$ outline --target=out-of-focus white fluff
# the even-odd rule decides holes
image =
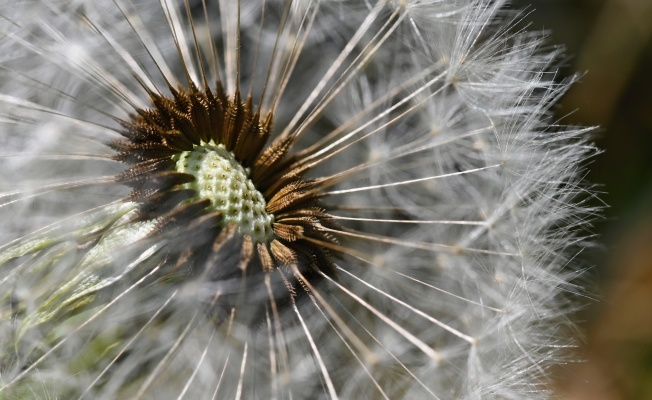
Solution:
[[[325,200],[344,227],[340,235],[351,256],[337,261],[337,277],[314,288],[315,299],[299,305],[275,325],[268,321],[258,328],[216,326],[196,304],[197,295],[210,290],[210,284],[194,281],[178,287],[143,288],[126,273],[143,268],[140,278],[156,272],[160,242],[132,250],[128,241],[141,238],[147,226],[117,227],[135,206],[121,201],[128,189],[105,181],[125,167],[106,158],[112,151],[104,144],[118,137],[115,117],[127,120],[134,107],[148,107],[148,97],[138,81],[151,88],[166,88],[165,81],[186,83],[168,21],[172,21],[192,78],[201,83],[192,35],[183,2],[138,0],[94,1],[0,1],[0,218],[0,305],[0,398],[33,394],[35,398],[121,398],[126,395],[148,398],[342,398],[533,399],[550,397],[549,374],[571,342],[567,314],[577,308],[573,281],[581,267],[574,258],[582,245],[582,228],[594,211],[584,206],[583,161],[596,151],[586,142],[587,130],[558,126],[551,109],[574,79],[561,80],[554,69],[561,50],[549,47],[542,35],[513,29],[521,15],[505,11],[505,1],[474,0],[241,1],[241,87],[259,101],[267,71],[272,67],[263,109],[275,108],[274,135],[300,132],[299,150],[318,144],[311,152],[318,159],[350,143],[346,149],[321,162],[313,177],[328,176],[371,163],[333,188]],[[76,277],[116,286],[113,298],[85,314],[62,322],[54,335],[29,322],[44,300],[71,280],[71,271],[83,271]],[[202,55],[209,59],[213,37],[225,86],[233,91],[236,80],[236,2],[224,1],[208,6],[206,23],[201,2],[190,1]],[[123,239],[80,247],[74,241],[84,232],[107,229]],[[112,349],[127,345],[129,350],[114,364]],[[142,370],[152,371],[133,383],[128,376]],[[286,25],[279,30],[285,7],[290,7]],[[85,262],[93,253],[100,253],[98,262]]]

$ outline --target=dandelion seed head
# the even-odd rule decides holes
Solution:
[[[566,334],[580,264],[576,255],[586,243],[584,226],[596,212],[581,200],[591,194],[582,181],[584,159],[596,152],[586,140],[587,129],[560,126],[551,109],[575,78],[559,81],[555,68],[561,49],[548,47],[542,35],[514,29],[521,15],[504,9],[504,1],[475,0],[319,1],[302,0],[180,1],[118,0],[107,3],[26,0],[2,6],[0,54],[0,218],[0,397],[117,398],[258,398],[513,399],[550,397],[548,369],[563,360],[558,350],[573,344]]]

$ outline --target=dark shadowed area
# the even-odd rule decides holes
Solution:
[[[562,122],[569,124],[601,126],[594,134],[595,143],[605,152],[593,160],[588,178],[591,182],[600,184],[600,197],[610,207],[604,210],[605,219],[595,223],[595,232],[605,246],[603,250],[591,252],[593,269],[590,273],[595,282],[597,298],[581,317],[586,320],[584,327],[588,332],[581,354],[583,362],[568,366],[559,375],[558,390],[561,397],[579,400],[652,399],[652,95],[652,0],[519,0],[513,2],[515,8],[521,8],[531,4],[528,19],[533,22],[529,28],[551,30],[551,42],[565,45],[570,56],[564,63],[563,76],[577,71],[586,73],[563,99],[558,115],[567,115]]]

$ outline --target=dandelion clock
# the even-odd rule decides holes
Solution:
[[[507,9],[501,0],[219,0],[129,0],[97,1],[21,0],[1,2],[0,26],[0,399],[549,399],[551,368],[564,361],[564,349],[570,346],[568,313],[578,307],[574,281],[582,267],[575,257],[584,244],[583,227],[595,211],[584,206],[583,161],[596,151],[586,142],[586,130],[560,126],[551,109],[573,80],[558,77],[555,70],[561,50],[546,43],[542,35],[516,29],[523,15]]]

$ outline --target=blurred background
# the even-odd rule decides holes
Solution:
[[[564,123],[600,127],[593,135],[594,142],[605,152],[592,160],[588,180],[599,185],[600,198],[609,206],[604,212],[604,219],[595,222],[594,230],[605,247],[599,251],[590,250],[587,255],[591,268],[586,274],[592,286],[587,290],[596,297],[579,316],[585,332],[577,363],[566,365],[558,375],[557,389],[562,398],[574,400],[589,400],[652,399],[652,0],[512,0],[513,8],[529,10],[530,30],[543,29],[550,31],[551,43],[565,45],[569,56],[564,62],[562,75],[567,76],[575,72],[585,73],[582,78],[566,95],[558,112]]]

